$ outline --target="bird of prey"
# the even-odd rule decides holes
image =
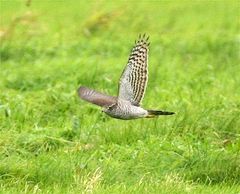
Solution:
[[[114,118],[126,120],[141,118],[150,118],[155,117],[161,115],[171,115],[175,112],[170,112],[158,110],[148,110],[141,107],[140,104],[144,96],[147,84],[148,78],[148,54],[150,42],[149,41],[149,35],[147,38],[145,34],[144,35],[140,35],[133,48],[129,57],[128,62],[120,77],[118,93],[118,97],[111,96],[101,93],[89,88],[82,86],[78,89],[78,94],[81,99],[102,107],[102,111],[108,115]]]

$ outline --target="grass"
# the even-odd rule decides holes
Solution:
[[[25,1],[0,1],[0,30],[1,46],[0,83],[0,193],[82,193],[86,192],[105,193],[240,193],[240,98],[239,21],[240,5],[238,1],[139,1],[119,1],[112,3],[105,1],[29,1],[28,7]],[[150,34],[149,82],[143,105],[148,108],[157,108],[177,112],[174,116],[128,121],[115,120],[105,115],[96,107],[79,100],[75,90],[82,84],[113,95],[117,94],[117,83],[134,41],[140,33]]]

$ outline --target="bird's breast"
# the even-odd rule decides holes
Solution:
[[[122,100],[117,103],[116,106],[112,107],[110,108],[112,109],[106,109],[104,112],[108,115],[115,118],[127,120],[132,119],[141,118],[146,116],[147,115],[147,111],[142,108],[141,107],[133,106],[130,102]]]

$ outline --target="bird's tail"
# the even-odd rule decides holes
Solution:
[[[148,112],[148,116],[147,114],[146,118],[151,118],[156,117],[160,115],[172,115],[176,113],[172,112],[162,111],[156,110],[147,110]]]

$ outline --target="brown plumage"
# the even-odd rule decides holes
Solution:
[[[108,107],[116,103],[117,102],[117,98],[112,96],[106,95],[96,91],[88,88],[86,87],[81,86],[78,90],[78,93],[80,97],[84,100],[97,105],[103,107]]]

